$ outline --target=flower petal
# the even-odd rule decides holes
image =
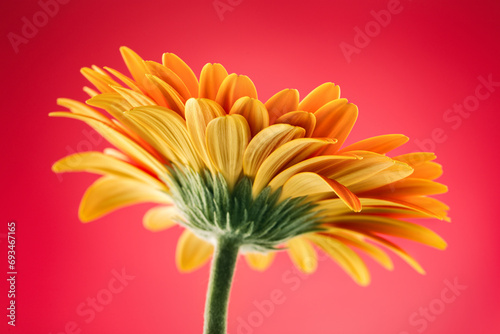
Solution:
[[[216,96],[216,102],[220,104],[226,112],[230,111],[234,103],[240,98],[246,96],[257,99],[257,92],[255,87],[253,83],[247,76],[243,75],[237,75],[233,73],[226,77],[222,82]]]
[[[269,126],[269,116],[267,110],[262,102],[256,99],[252,98],[246,96],[239,99],[234,103],[229,113],[230,114],[239,114],[243,116],[247,120],[251,133],[252,138],[259,132],[263,129]]]
[[[208,99],[215,100],[219,89],[221,84],[228,75],[226,69],[220,64],[216,63],[212,64],[208,63],[203,68],[200,75],[199,92],[199,97]]]
[[[364,262],[353,250],[341,242],[333,238],[326,236],[315,234],[313,234],[306,237],[314,243],[324,251],[346,271],[354,280],[358,284],[362,286],[368,285],[370,281],[370,274]]]
[[[186,124],[192,142],[198,153],[205,163],[213,171],[212,163],[208,154],[206,138],[206,129],[209,122],[215,118],[224,116],[225,114],[224,110],[215,102],[211,100],[203,98],[196,99],[192,98],[186,102],[185,110]]]
[[[140,87],[143,92],[147,92],[149,84],[147,78],[146,80],[145,74],[149,74],[149,70],[146,65],[143,59],[139,55],[129,48],[125,47],[120,47],[120,51],[125,63],[136,83]]]
[[[129,89],[124,88],[120,86],[111,86],[111,88],[115,91],[122,97],[133,107],[145,106],[150,105],[156,105],[156,103],[151,99],[145,95],[134,91]]]
[[[302,172],[291,177],[283,186],[280,200],[283,200],[287,198],[292,198],[306,196],[313,198],[320,197],[330,197],[334,194],[344,201],[345,204],[354,211],[357,212],[361,211],[361,204],[359,199],[351,191],[341,184],[335,181],[311,172]]]
[[[180,58],[176,55],[172,53],[164,53],[162,57],[162,62],[164,66],[172,70],[184,83],[188,89],[192,97],[198,98],[198,90],[199,86],[197,77],[188,65]]]
[[[410,139],[404,135],[396,134],[390,134],[388,135],[384,135],[368,138],[355,143],[341,149],[339,153],[356,150],[360,150],[369,151],[381,154],[384,154],[406,143]]]
[[[331,82],[327,82],[319,86],[309,93],[300,103],[297,109],[314,113],[323,106],[328,103],[332,101],[340,98],[340,87]]]
[[[343,144],[350,132],[358,116],[358,110],[357,106],[351,103],[348,103],[346,99],[337,99],[326,104],[315,112],[314,114],[317,120],[315,129],[313,133],[313,137],[325,137],[338,139],[336,144],[324,149],[321,153],[325,155],[335,154]]]
[[[127,178],[112,176],[104,176],[93,183],[87,190],[84,195],[80,204],[79,213],[79,217],[82,222],[88,222],[96,219],[117,209],[127,206],[139,203],[148,202],[171,204],[171,200],[167,193],[154,188],[142,182]]]
[[[272,152],[282,145],[294,139],[301,138],[304,136],[305,132],[302,128],[295,127],[287,124],[280,124],[276,125],[272,125],[266,128],[253,137],[244,153],[243,162],[244,174],[253,178],[264,161]]]
[[[67,108],[73,113],[90,117],[100,121],[109,125],[112,125],[111,121],[105,116],[98,111],[90,107],[85,104],[75,100],[63,98],[57,98],[57,104]]]
[[[181,97],[174,88],[159,78],[153,75],[147,74],[145,76],[148,81],[156,88],[156,92],[153,96],[154,100],[160,105],[168,108],[176,112],[184,118],[184,102]],[[154,91],[150,89],[151,92]]]
[[[303,111],[293,111],[280,116],[274,123],[284,123],[302,127],[306,132],[305,137],[311,137],[312,134],[316,125],[316,117],[311,113]]]
[[[274,124],[276,119],[283,115],[292,111],[298,110],[299,100],[299,94],[298,90],[294,89],[284,89],[271,97],[265,104],[268,111],[270,120],[270,124]]]
[[[316,252],[310,243],[307,239],[300,237],[295,237],[287,242],[288,252],[293,262],[302,272],[307,273],[312,273],[316,270],[318,261]]]
[[[55,173],[70,172],[80,172],[84,171],[94,173],[112,175],[127,178],[127,177],[147,184],[159,190],[168,191],[166,185],[142,170],[128,163],[105,154],[98,152],[81,152],[64,157],[53,164],[52,169]]]
[[[138,93],[142,93],[141,89],[136,85],[134,81],[125,75],[114,69],[105,66],[104,69],[105,69],[116,77],[120,80],[127,86],[131,89]]]
[[[384,196],[390,198],[397,198],[409,196],[425,196],[445,193],[449,190],[445,185],[425,179],[421,179],[410,177],[398,181],[360,194],[360,196],[364,196],[368,197],[375,196],[379,197]]]
[[[80,70],[81,74],[95,86],[99,91],[103,93],[108,92],[113,92],[113,89],[110,88],[110,85],[119,86],[119,84],[110,77],[94,70],[90,68],[85,67]]]
[[[259,253],[247,253],[245,254],[245,258],[248,264],[251,268],[255,270],[262,271],[266,270],[272,263],[275,257],[276,253],[277,252],[269,252],[265,254]]]
[[[176,221],[179,217],[179,213],[175,206],[158,206],[160,207],[155,207],[149,210],[148,211],[143,218],[143,224],[145,228],[151,231],[155,232],[165,230],[174,226],[177,224]]]
[[[206,131],[206,138],[208,153],[213,164],[218,171],[222,173],[228,184],[229,189],[233,189],[233,187],[239,178],[243,168],[243,155],[248,144],[250,136],[250,130],[246,119],[240,115],[227,115],[229,116],[219,117],[214,119],[208,123]]]
[[[146,65],[148,68],[151,74],[157,77],[166,83],[174,89],[179,95],[183,101],[183,102],[191,98],[191,94],[188,89],[184,82],[179,78],[179,76],[170,69],[156,62],[152,61],[145,61]]]
[[[179,238],[176,251],[176,262],[178,269],[182,272],[191,272],[203,266],[210,258],[214,249],[213,245],[197,237],[190,231],[186,229]]]
[[[387,185],[405,178],[412,174],[413,170],[411,167],[404,163],[396,161],[395,164],[377,173],[371,177],[355,183],[354,183],[348,187],[355,193],[362,193],[382,186]]]
[[[290,141],[282,145],[275,150],[263,161],[256,174],[253,189],[253,193],[254,197],[267,186],[273,177],[283,170],[309,157],[313,153],[325,146],[335,143],[335,141],[331,139],[303,138],[299,138]]]

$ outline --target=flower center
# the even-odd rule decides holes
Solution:
[[[277,246],[296,236],[306,233],[323,230],[319,227],[319,216],[314,204],[308,201],[306,197],[280,199],[281,189],[272,192],[268,186],[255,197],[252,196],[252,180],[245,176],[239,180],[231,192],[226,181],[220,173],[215,175],[208,171],[196,172],[190,169],[176,167],[171,169],[171,175],[168,181],[173,199],[184,219],[179,223],[189,228],[197,235],[211,242],[221,236],[227,236],[238,240],[240,244],[245,250],[263,252],[276,249]]]

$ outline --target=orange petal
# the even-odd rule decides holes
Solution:
[[[247,121],[250,128],[251,133],[252,137],[265,128],[269,126],[269,116],[267,110],[262,102],[256,99],[248,97],[242,97],[235,102],[230,111],[229,114],[239,114],[243,116]]]
[[[316,118],[313,113],[302,111],[293,111],[280,116],[274,123],[284,123],[302,127],[306,130],[305,137],[311,137],[312,134],[316,125]]]
[[[255,87],[252,81],[247,76],[241,75],[237,75],[233,73],[226,77],[222,82],[216,96],[216,102],[222,106],[226,112],[230,111],[234,103],[240,98],[246,96],[257,99],[257,92]]]
[[[227,71],[222,65],[217,63],[213,64],[208,63],[204,66],[202,70],[200,75],[199,92],[199,97],[214,100],[216,99],[217,93],[221,84],[228,75]]]
[[[120,47],[120,51],[127,67],[129,70],[136,83],[143,91],[147,91],[148,83],[147,78],[146,80],[145,74],[149,74],[149,70],[146,65],[143,59],[136,53],[130,49],[126,47]]]
[[[316,88],[307,95],[300,103],[298,107],[298,110],[308,111],[313,113],[320,109],[324,105],[334,100],[339,99],[340,95],[340,87],[333,83],[329,82],[321,85]]]
[[[172,53],[164,53],[162,59],[163,65],[171,70],[181,79],[188,89],[191,94],[191,97],[198,97],[198,80],[196,76],[189,66],[181,59],[176,55]]]
[[[381,154],[384,154],[406,143],[410,139],[404,135],[396,134],[390,134],[388,135],[383,135],[369,138],[355,143],[343,148],[339,153],[356,150],[360,150],[369,151]]]
[[[179,78],[179,76],[170,69],[156,62],[152,61],[147,61],[145,62],[151,74],[159,78],[169,85],[177,92],[184,102],[191,97],[190,93],[184,82]]]
[[[271,97],[265,104],[266,107],[269,113],[270,124],[274,124],[275,120],[281,116],[289,112],[293,111],[298,110],[299,100],[299,92],[295,89],[284,89]]]

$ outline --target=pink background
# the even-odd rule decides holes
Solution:
[[[211,1],[68,1],[46,23],[39,14],[40,30],[15,51],[8,38],[8,33],[22,34],[23,16],[32,21],[42,7],[36,0],[2,2],[2,138],[0,239],[2,278],[7,272],[5,235],[8,221],[17,221],[17,327],[7,326],[5,314],[1,314],[0,332],[35,333],[201,333],[208,266],[192,274],[179,274],[174,265],[175,244],[181,229],[154,234],[142,228],[141,219],[149,204],[121,210],[93,223],[81,224],[76,216],[80,198],[95,176],[86,174],[56,176],[49,169],[54,160],[74,151],[104,149],[106,143],[85,137],[87,126],[77,121],[47,118],[48,112],[60,109],[55,103],[57,97],[86,98],[81,88],[86,82],[78,69],[93,64],[125,70],[117,48],[126,44],[147,59],[159,61],[163,52],[176,52],[198,73],[206,62],[220,62],[230,71],[251,76],[262,100],[284,88],[297,88],[303,96],[316,86],[329,80],[341,85],[342,95],[359,106],[360,116],[348,143],[370,136],[388,133],[404,133],[412,138],[401,152],[417,151],[423,140],[428,146],[434,130],[442,134],[434,149],[446,172],[440,180],[449,186],[450,192],[440,197],[451,206],[452,224],[436,221],[424,222],[448,240],[449,248],[443,252],[408,242],[401,242],[422,264],[429,274],[422,277],[394,256],[395,272],[388,272],[371,261],[372,283],[368,288],[359,287],[331,261],[321,261],[318,272],[304,279],[294,272],[290,261],[283,253],[268,272],[251,271],[243,260],[238,263],[230,310],[229,334],[287,333],[291,334],[372,333],[395,334],[429,333],[500,333],[498,212],[498,110],[500,87],[493,87],[490,96],[480,101],[467,118],[455,115],[453,121],[443,119],[447,108],[472,101],[481,76],[499,82],[499,3],[494,1],[402,1],[390,22],[378,30],[371,12],[386,9],[390,1],[299,1],[219,0],[232,8],[219,16]],[[339,46],[342,42],[354,45],[355,27],[364,30],[368,23],[371,40],[347,60]],[[280,303],[263,313],[256,305],[281,291]],[[92,318],[88,298],[98,298],[108,303]],[[4,278],[0,284],[0,307],[6,314],[7,286]],[[132,278],[122,290],[112,274],[123,271]],[[463,288],[455,295],[448,290],[445,282],[456,281]],[[430,308],[428,319],[420,313]],[[112,282],[115,293],[108,292]]]

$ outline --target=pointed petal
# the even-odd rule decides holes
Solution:
[[[72,113],[78,114],[91,117],[104,123],[111,125],[111,121],[105,116],[98,111],[90,107],[85,104],[75,100],[63,98],[57,98],[57,104],[64,107],[68,108]]]
[[[142,170],[128,163],[105,154],[98,152],[81,152],[64,157],[53,164],[52,169],[55,173],[70,172],[82,172],[82,171],[100,174],[105,174],[128,178],[145,183],[157,189],[161,190],[168,191],[166,185]]]
[[[406,178],[396,182],[360,194],[360,196],[364,196],[369,197],[374,196],[378,197],[383,196],[390,198],[395,198],[411,196],[425,196],[445,193],[449,189],[444,185],[430,180],[414,178]]]
[[[77,119],[83,121],[93,128],[106,139],[106,140],[133,159],[136,163],[160,177],[165,176],[168,172],[164,165],[143,148],[127,136],[106,124],[92,118],[80,115],[69,113],[62,113],[56,112],[54,113],[50,113],[49,116],[56,117],[64,117]]]
[[[233,73],[228,76],[223,80],[221,84],[218,92],[216,96],[216,102],[222,106],[224,110],[228,113],[231,109],[234,103],[240,98],[246,96],[257,99],[257,92],[255,87],[253,83],[247,76],[241,75],[237,75]]]
[[[352,184],[349,188],[355,193],[362,193],[382,186],[387,185],[405,178],[412,174],[413,170],[411,167],[404,163],[396,161],[395,164],[381,171],[369,178],[363,180],[359,182]]]
[[[396,134],[390,134],[388,135],[383,135],[370,138],[360,141],[343,148],[339,153],[356,150],[360,150],[369,151],[381,154],[385,154],[398,147],[406,143],[410,139],[404,135]]]
[[[200,75],[199,92],[199,97],[214,100],[216,99],[217,93],[221,84],[228,75],[226,69],[220,64],[216,63],[212,64],[208,63],[203,68]]]
[[[191,94],[191,97],[198,97],[198,80],[196,76],[189,66],[180,58],[176,55],[172,53],[164,53],[162,59],[163,65],[173,71],[184,83],[188,89]]]
[[[112,68],[106,67],[103,68],[105,69],[116,77],[120,80],[127,86],[131,89],[138,93],[142,93],[141,89],[136,85],[134,81],[125,75],[116,70]]]
[[[131,109],[132,105],[124,98],[120,94],[116,92],[110,93],[103,93],[95,96],[87,100],[86,103],[91,106],[97,107],[105,110],[112,116],[116,119],[122,121],[123,117],[122,116],[123,112]]]
[[[316,125],[316,117],[312,113],[301,111],[293,111],[280,116],[274,123],[284,123],[302,127],[306,132],[305,137],[311,137],[312,134]]]
[[[119,86],[119,84],[110,77],[94,70],[90,68],[84,67],[80,71],[84,77],[92,83],[99,91],[103,93],[108,92],[114,91],[109,87],[110,85]]]
[[[243,166],[245,175],[249,176],[253,178],[264,161],[272,152],[282,145],[294,139],[301,138],[304,136],[305,132],[302,128],[295,127],[287,124],[278,124],[266,128],[253,137],[244,153]]]
[[[306,237],[313,242],[325,252],[345,270],[354,280],[358,284],[362,286],[368,285],[370,281],[370,276],[367,267],[361,258],[350,248],[341,242],[330,237],[316,234],[313,234]]]
[[[335,195],[342,199],[346,205],[354,211],[357,212],[361,211],[361,204],[358,198],[350,191],[346,187],[335,181],[311,172],[302,172],[291,177],[283,186],[280,200],[283,200],[287,198],[292,198],[306,196],[311,197],[311,199],[318,197],[329,197]]]
[[[157,77],[166,83],[174,89],[179,95],[183,101],[185,101],[191,98],[191,94],[185,84],[177,74],[170,69],[156,62],[152,61],[147,61],[145,62],[151,74]]]
[[[247,253],[245,254],[245,258],[248,264],[251,268],[255,270],[262,271],[266,270],[272,263],[275,257],[276,253],[277,252],[270,252],[265,254],[257,253]]]
[[[197,237],[193,233],[186,229],[182,234],[179,239],[176,252],[176,262],[178,269],[182,272],[191,272],[203,266],[210,258],[214,249],[213,245]]]
[[[249,141],[250,135],[250,131],[246,119],[240,115],[229,115],[214,119],[208,123],[206,131],[206,137],[208,152],[211,160],[216,169],[221,172],[228,184],[229,189],[233,189],[233,187],[238,180],[241,174],[243,166],[243,155]]]
[[[80,204],[79,213],[79,217],[82,222],[88,222],[101,217],[106,214],[123,207],[139,203],[150,202],[156,203],[171,204],[171,200],[167,193],[158,190],[142,182],[127,178],[112,176],[104,176],[93,183],[87,190],[84,195]]]
[[[255,196],[266,187],[273,177],[283,170],[309,157],[313,153],[325,146],[333,144],[336,141],[329,139],[303,138],[298,138],[290,141],[282,145],[275,150],[265,159],[256,173],[255,180],[253,187],[253,195]]]
[[[316,88],[307,95],[300,103],[297,110],[309,111],[308,112],[314,113],[323,106],[328,103],[332,101],[340,98],[340,87],[333,83],[329,82],[321,85]]]
[[[296,237],[287,242],[288,252],[295,266],[305,273],[312,273],[316,270],[318,261],[316,252],[310,243],[307,239],[300,237]]]
[[[325,137],[338,139],[336,144],[324,149],[321,153],[325,155],[334,154],[343,144],[355,123],[358,115],[358,110],[357,106],[351,103],[348,103],[346,99],[338,99],[326,104],[315,112],[314,114],[317,120],[315,129],[313,133],[313,137]]]
[[[143,59],[136,53],[129,48],[125,47],[120,47],[120,51],[125,63],[136,83],[143,91],[148,91],[147,88],[149,85],[145,76],[149,71]]]
[[[294,111],[298,110],[299,100],[299,92],[295,89],[284,89],[271,97],[265,104],[268,111],[270,120],[270,124],[274,124],[276,119],[285,114]]]
[[[153,75],[147,74],[145,76],[148,81],[156,88],[156,92],[153,97],[157,104],[168,108],[176,112],[184,118],[184,102],[181,97],[174,88],[159,78]]]
[[[143,224],[145,228],[151,231],[156,232],[168,229],[176,225],[176,221],[178,218],[179,214],[175,206],[158,206],[160,207],[155,207],[149,210],[148,211],[143,218]]]
[[[211,100],[203,98],[196,99],[192,98],[186,102],[185,110],[186,124],[192,142],[196,149],[196,150],[207,166],[213,171],[212,164],[208,154],[206,138],[206,129],[209,122],[215,118],[225,116],[224,110],[215,102]]]
[[[145,95],[141,94],[129,89],[124,88],[120,86],[111,86],[111,88],[115,91],[128,102],[131,106],[131,107],[135,107],[151,105],[156,105],[156,103],[151,99]]]
[[[251,136],[254,137],[258,133],[265,128],[269,126],[269,116],[267,110],[262,102],[256,99],[248,97],[242,97],[235,102],[232,107],[229,114],[239,114],[243,116],[247,121],[251,132]]]

